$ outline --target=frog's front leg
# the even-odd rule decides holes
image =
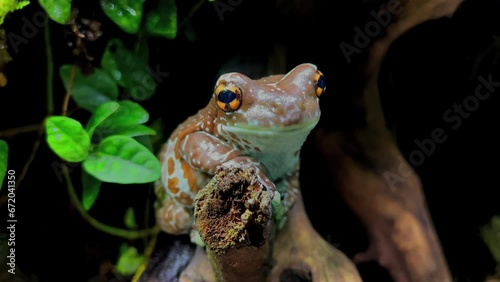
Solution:
[[[163,185],[169,196],[162,206],[159,210],[157,216],[162,229],[171,234],[179,234],[188,233],[193,226],[193,220],[192,216],[194,199],[199,189],[203,188],[209,180],[207,176],[214,175],[218,166],[222,165],[227,166],[237,166],[254,170],[258,176],[259,181],[271,191],[275,191],[275,184],[268,178],[266,168],[255,159],[248,156],[244,156],[238,148],[213,135],[203,131],[198,131],[187,135],[174,146],[173,150],[166,150],[166,161],[168,165],[172,158],[172,168],[166,170],[166,174],[162,178]],[[179,166],[175,165],[173,159],[175,158],[180,164]],[[183,171],[178,174],[177,169]],[[174,156],[173,152],[178,152]]]
[[[253,169],[255,172],[259,181],[272,193],[276,190],[274,182],[270,179],[267,170],[259,161],[252,157],[244,155],[242,151],[235,146],[231,146],[223,140],[206,132],[196,132],[186,136],[180,143],[180,154],[192,167],[198,170],[214,175],[218,166],[231,167],[240,167],[246,169]]]

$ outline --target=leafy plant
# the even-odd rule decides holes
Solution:
[[[101,231],[128,239],[146,238],[158,231],[156,227],[146,230],[139,230],[132,207],[128,208],[123,219],[126,229],[105,225],[88,214],[98,197],[103,183],[128,184],[149,184],[160,178],[161,172],[160,163],[153,153],[151,138],[158,133],[147,125],[150,113],[139,104],[154,95],[158,81],[153,76],[149,63],[148,38],[153,36],[169,39],[175,39],[177,35],[177,8],[174,0],[160,0],[156,9],[146,12],[147,16],[143,18],[143,1],[125,0],[100,0],[100,6],[105,14],[124,32],[137,36],[134,48],[129,50],[119,38],[109,39],[101,57],[100,65],[89,68],[80,62],[82,52],[87,55],[85,45],[87,38],[91,33],[81,30],[83,24],[96,35],[100,25],[97,21],[77,18],[79,14],[72,11],[72,0],[39,0],[38,2],[53,22],[70,27],[77,40],[71,44],[79,51],[74,53],[75,62],[58,66],[59,79],[66,91],[61,114],[53,116],[53,74],[54,70],[51,52],[49,26],[45,25],[45,35],[47,54],[47,116],[42,124],[46,142],[50,149],[62,160],[61,166],[71,200],[84,219]],[[116,267],[119,272],[125,275],[132,275],[147,258],[131,245],[125,244],[121,251]],[[5,0],[0,6],[0,26],[8,13],[28,5],[29,1]],[[8,147],[6,141],[0,140],[0,182],[4,180],[6,174],[8,161]],[[78,197],[68,167],[75,164],[81,164],[81,184],[75,187],[81,188],[81,197]],[[88,112],[87,118],[71,114],[80,108]],[[67,111],[73,102],[78,108]],[[87,41],[93,41],[97,37],[92,37]]]

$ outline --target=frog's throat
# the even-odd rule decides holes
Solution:
[[[249,126],[241,126],[221,125],[221,135],[222,135],[233,143],[237,143],[241,146],[246,148],[250,151],[266,153],[293,153],[299,150],[306,139],[310,131],[315,127],[319,120],[319,118],[300,124],[281,127],[260,128]],[[237,139],[234,138],[235,135]]]
[[[228,132],[231,132],[236,134],[241,133],[266,134],[284,134],[288,133],[292,134],[294,133],[309,132],[315,127],[318,122],[320,118],[318,117],[302,123],[284,126],[273,126],[265,128],[261,126],[249,125],[244,125],[240,124],[236,125],[222,125],[222,129]]]

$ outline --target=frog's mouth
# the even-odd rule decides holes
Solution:
[[[266,128],[248,125],[244,126],[221,125],[221,134],[229,140],[245,145],[245,148],[249,147],[253,150],[265,152],[286,152],[284,151],[294,152],[299,150],[306,139],[311,130],[315,127],[319,120],[319,117],[303,123],[284,126],[277,126]]]

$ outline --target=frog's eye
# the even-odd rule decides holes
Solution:
[[[228,84],[221,82],[216,87],[214,92],[217,99],[216,102],[219,108],[226,112],[230,112],[238,110],[240,108],[242,100],[242,90],[238,87],[232,83]]]
[[[315,75],[314,84],[317,97],[320,97],[326,90],[326,84],[324,76],[322,72],[318,70],[317,70]]]

